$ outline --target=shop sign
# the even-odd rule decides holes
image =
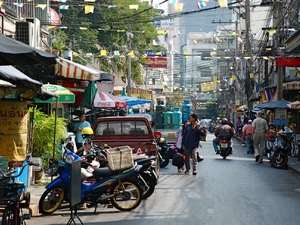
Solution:
[[[27,136],[27,126],[28,126],[27,122],[28,112],[27,103],[21,102],[16,102],[0,101],[1,106],[0,113],[0,154],[1,156],[9,159],[9,161],[16,161],[20,162],[25,160],[26,156]]]
[[[167,66],[167,58],[163,57],[146,57],[147,62],[145,66],[146,67],[161,68],[166,68]]]

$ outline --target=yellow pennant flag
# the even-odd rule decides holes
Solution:
[[[90,5],[85,5],[85,14],[92,13],[94,13],[94,6]]]
[[[165,30],[157,30],[157,34],[160,35],[164,35],[165,34]]]
[[[236,75],[232,75],[231,80],[232,78],[232,81],[236,80]]]
[[[101,56],[106,56],[107,55],[107,51],[105,50],[101,50],[100,53]]]
[[[56,26],[48,26],[47,29],[52,29],[56,28]]]
[[[217,76],[213,76],[213,83],[216,84],[217,82]]]
[[[254,73],[250,73],[249,76],[251,79],[254,78]]]
[[[44,10],[47,6],[47,4],[38,4],[37,3],[36,8],[42,8]]]
[[[185,4],[181,3],[179,3],[175,5],[175,11],[177,12],[181,12],[183,9],[183,5]]]
[[[129,52],[128,55],[129,56],[133,56],[134,55],[134,51],[133,50]]]
[[[221,8],[226,7],[228,7],[228,0],[218,0],[218,2]]]
[[[133,9],[137,10],[139,6],[137,5],[129,5],[129,9]]]

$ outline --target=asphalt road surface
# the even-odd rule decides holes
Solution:
[[[213,136],[209,134],[207,141],[200,150],[200,154],[206,159],[198,164],[198,174],[195,176],[177,172],[177,168],[170,164],[165,168],[161,169],[160,181],[153,195],[148,199],[143,201],[139,207],[131,212],[120,212],[113,208],[99,207],[97,214],[93,214],[91,209],[79,211],[78,216],[85,225],[103,224],[108,225],[148,225],[152,224],[159,225],[199,225],[203,224],[216,225],[300,225],[300,175],[290,170],[281,170],[272,168],[266,159],[263,164],[255,163],[253,155],[246,155],[246,148],[236,141],[234,143],[234,154],[225,160],[214,153],[211,141]],[[67,210],[61,210],[50,216],[34,217],[27,221],[28,225],[42,225],[67,224],[71,213]],[[76,225],[81,223],[75,218]]]

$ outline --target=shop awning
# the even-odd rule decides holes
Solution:
[[[292,81],[294,82],[284,83],[283,85],[283,89],[286,90],[300,90],[300,81]]]
[[[42,83],[29,77],[23,73],[12,66],[0,66],[0,79],[1,79],[15,85],[20,84],[26,84],[24,85],[31,84],[41,86],[42,86]]]
[[[101,73],[105,73],[98,70],[94,69],[88,67],[74,62],[63,58],[59,58],[59,62],[55,65],[55,74],[59,76],[61,76],[72,79],[86,80],[93,81],[100,80],[101,78]]]
[[[24,43],[8,37],[0,34],[0,65],[23,65],[25,66],[38,64],[51,65],[56,63],[56,60],[57,56],[41,50],[32,47]]]

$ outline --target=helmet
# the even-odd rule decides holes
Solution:
[[[83,128],[82,133],[81,131],[82,136],[84,139],[92,136],[94,133],[92,129],[93,128],[88,127],[84,127],[86,128]]]
[[[228,120],[225,118],[223,118],[221,122],[223,124],[227,124]]]
[[[89,135],[93,135],[94,133],[92,129],[93,128],[88,127],[84,127],[86,128],[83,128],[82,133],[81,131],[82,135],[87,135],[85,134]]]

